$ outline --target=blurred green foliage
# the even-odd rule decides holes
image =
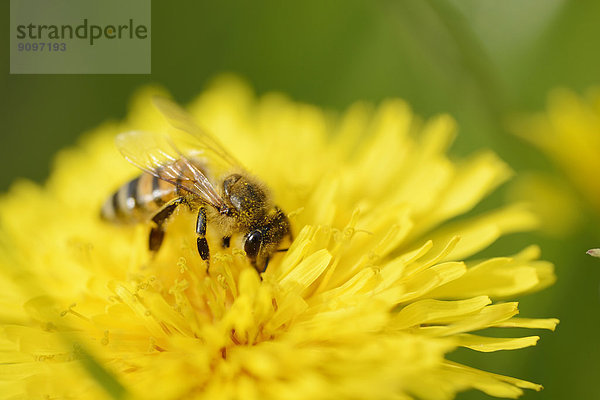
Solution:
[[[168,88],[179,102],[189,102],[213,77],[227,70],[246,78],[259,94],[274,90],[284,92],[295,99],[340,111],[356,100],[378,101],[391,96],[407,99],[418,114],[427,117],[445,111],[457,118],[461,130],[451,154],[461,157],[483,147],[495,149],[518,173],[532,169],[560,174],[539,152],[506,131],[506,121],[512,114],[543,110],[549,89],[565,86],[579,92],[599,83],[600,2],[593,0],[428,0],[384,1],[312,0],[294,3],[274,1],[244,2],[152,2],[152,75],[9,75],[8,34],[1,37],[5,60],[2,64],[2,134],[0,150],[0,189],[5,191],[16,177],[25,177],[41,182],[47,177],[53,153],[75,142],[81,133],[109,119],[123,118],[132,92],[142,85],[155,82]],[[521,299],[521,316],[558,317],[562,320],[556,333],[538,332],[543,337],[536,348],[482,355],[466,350],[457,352],[450,357],[492,371],[542,383],[546,389],[541,393],[526,393],[525,399],[599,398],[595,380],[600,376],[600,308],[599,301],[600,261],[585,255],[585,249],[600,246],[597,216],[585,209],[588,224],[567,239],[553,239],[537,233],[513,235],[503,239],[486,251],[486,255],[510,255],[530,243],[540,243],[544,258],[556,263],[558,283],[541,293]],[[483,209],[499,204],[504,197],[501,189],[482,205]],[[2,25],[8,30],[9,2],[3,2]],[[480,399],[488,396],[476,392],[461,394],[461,399]]]

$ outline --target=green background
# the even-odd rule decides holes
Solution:
[[[451,155],[461,157],[483,147],[492,148],[518,172],[536,170],[561,175],[543,155],[506,131],[506,118],[514,113],[542,111],[549,89],[566,86],[580,93],[599,82],[600,63],[600,2],[591,0],[513,0],[309,1],[293,3],[278,1],[230,2],[152,2],[152,75],[9,75],[8,2],[3,2],[2,71],[0,162],[0,190],[6,191],[17,176],[42,182],[48,175],[53,154],[72,143],[83,132],[107,120],[124,118],[131,93],[143,84],[158,83],[168,88],[179,102],[189,102],[215,76],[224,71],[235,72],[248,80],[259,94],[274,90],[285,92],[295,99],[340,111],[356,100],[378,101],[391,96],[406,98],[417,113],[425,117],[448,111],[458,120],[460,131]],[[449,356],[484,369],[541,383],[546,387],[542,393],[526,392],[524,399],[600,399],[597,381],[600,377],[600,261],[584,254],[588,248],[600,246],[597,216],[584,208],[587,224],[567,239],[554,239],[538,233],[520,234],[504,238],[487,250],[485,255],[512,254],[528,243],[540,243],[544,258],[555,263],[559,281],[546,291],[521,298],[521,316],[557,317],[562,320],[556,332],[524,332],[543,336],[537,347],[517,351],[482,354],[464,350]],[[505,194],[500,189],[478,209],[490,208],[502,202]],[[460,400],[489,398],[478,391],[459,395]]]

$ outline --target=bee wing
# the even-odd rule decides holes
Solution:
[[[152,101],[156,107],[168,121],[172,127],[189,134],[197,141],[197,147],[205,152],[207,151],[211,152],[213,157],[215,156],[226,163],[230,167],[235,167],[242,168],[241,163],[226,150],[220,142],[207,132],[197,125],[189,114],[178,105],[167,98],[155,96]]]
[[[126,160],[146,172],[160,179],[170,183],[188,192],[198,196],[217,209],[222,210],[226,205],[206,176],[192,160],[185,155],[184,151],[191,156],[203,153],[190,148],[187,138],[173,135],[172,138],[162,134],[143,131],[128,131],[116,136],[116,145]]]

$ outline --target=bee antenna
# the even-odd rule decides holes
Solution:
[[[286,249],[277,249],[276,252],[284,252],[289,250],[289,248],[284,248]]]

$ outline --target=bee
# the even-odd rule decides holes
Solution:
[[[252,265],[261,273],[265,270],[273,253],[287,250],[278,248],[286,237],[292,238],[290,223],[285,213],[275,205],[267,187],[255,177],[248,173],[234,157],[213,137],[199,127],[186,112],[173,102],[164,98],[154,98],[154,104],[174,129],[169,135],[143,131],[131,131],[119,134],[116,138],[116,146],[126,159],[144,172],[119,188],[103,205],[101,215],[104,220],[120,223],[140,223],[148,220],[151,225],[148,242],[149,250],[154,254],[159,250],[165,236],[166,223],[178,207],[183,206],[197,215],[195,227],[198,254],[209,266],[210,250],[206,237],[207,225],[212,224],[220,234],[223,248],[228,248],[232,237],[240,238],[247,257]],[[229,171],[220,175],[218,171]]]

